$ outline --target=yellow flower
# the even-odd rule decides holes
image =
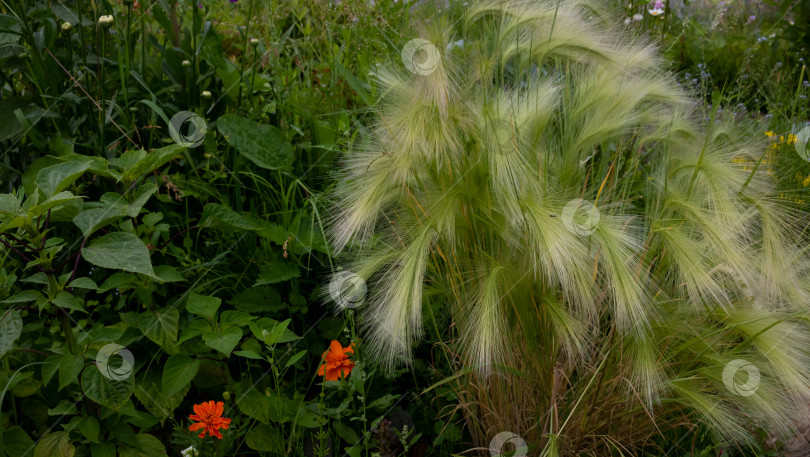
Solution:
[[[767,131],[766,130],[765,135],[769,137],[773,136],[773,131]]]
[[[795,144],[797,140],[797,139],[796,135],[792,134],[788,134],[787,137],[787,143],[790,144]]]
[[[806,186],[810,185],[810,176],[808,176],[802,181],[803,187],[808,187]]]

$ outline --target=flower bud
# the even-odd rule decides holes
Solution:
[[[191,66],[191,62],[188,60],[183,60],[181,64],[182,64],[183,67],[187,67]]]
[[[210,91],[205,90],[201,92],[200,96],[204,99],[211,99],[212,97],[212,95]]]
[[[251,38],[250,41],[250,45],[254,47],[258,46],[259,44],[259,40],[255,38]]]
[[[228,391],[224,391],[222,395],[224,400],[230,400],[231,396],[229,392]]]
[[[72,29],[72,25],[68,22],[64,22],[63,24],[62,22],[61,29],[62,31],[67,32],[71,30]]]

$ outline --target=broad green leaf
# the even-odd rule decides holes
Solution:
[[[197,319],[194,321],[185,328],[182,334],[177,343],[178,345],[188,340],[196,337],[208,332],[211,332],[212,330],[208,321],[201,319]]]
[[[28,210],[35,214],[43,214],[50,209],[75,201],[81,202],[81,198],[68,191],[62,191],[57,194],[52,196],[42,203],[36,205]]]
[[[247,325],[256,318],[240,311],[228,310],[221,313],[220,317],[220,321],[221,325],[225,327],[233,325],[240,326]]]
[[[172,348],[177,340],[178,327],[179,323],[179,310],[172,308],[155,311],[148,311],[141,313],[138,317],[138,325],[145,336],[165,349]]]
[[[282,322],[269,318],[262,318],[250,323],[250,328],[255,338],[269,345],[284,343],[296,340],[300,338],[293,332],[288,329],[289,319]]]
[[[124,169],[123,178],[124,182],[131,182],[143,175],[153,171],[180,155],[187,147],[177,144],[173,144],[162,148],[153,150],[140,159],[130,167]]]
[[[167,265],[159,265],[154,267],[155,274],[161,281],[166,282],[176,282],[185,281],[185,279],[179,271],[175,267]]]
[[[34,446],[34,442],[22,428],[18,426],[16,426],[2,432],[3,448],[8,456],[9,457],[21,457],[26,456],[30,457],[32,455],[31,450]]]
[[[11,216],[18,216],[22,214],[21,206],[18,199],[14,195],[8,194],[0,194],[0,216],[6,215]]]
[[[26,290],[22,291],[7,299],[0,301],[0,303],[23,303],[37,300],[45,297],[41,292],[33,290]]]
[[[235,351],[232,353],[238,356],[246,358],[259,360],[263,360],[263,357],[253,351],[243,350],[239,350],[241,351]]]
[[[290,357],[290,358],[285,364],[285,368],[287,368],[293,365],[299,360],[303,357],[305,356],[308,351],[307,350],[303,350]]]
[[[48,415],[53,416],[60,416],[77,415],[78,411],[76,406],[73,402],[66,400],[62,400],[57,406],[48,410]]]
[[[61,360],[59,362],[59,390],[61,390],[65,387],[74,382],[78,382],[79,377],[84,365],[84,360],[81,355],[67,354],[62,356]]]
[[[100,267],[118,269],[143,274],[158,279],[153,271],[148,248],[138,237],[133,234],[124,232],[115,232],[101,237],[88,246],[82,249],[82,256],[90,263]]]
[[[233,232],[231,231],[238,231],[236,232],[257,230],[261,227],[259,227],[244,217],[227,207],[216,203],[209,203],[204,208],[199,225],[202,227],[207,227],[219,230]]]
[[[73,218],[73,223],[81,230],[84,237],[87,238],[93,233],[99,229],[123,217],[125,214],[123,208],[106,206],[106,207],[93,208],[82,211]]]
[[[86,277],[80,277],[82,278],[77,278],[72,281],[67,287],[73,288],[77,288],[93,290],[98,290],[99,288],[97,284],[91,279]]]
[[[204,317],[210,321],[214,320],[217,310],[221,304],[221,298],[206,296],[192,293],[188,296],[186,308],[189,312]]]
[[[34,450],[34,457],[73,457],[76,449],[70,441],[69,434],[63,431],[59,431],[57,432],[53,432],[41,438]]]
[[[242,330],[237,327],[228,327],[223,330],[203,334],[203,339],[206,345],[229,356],[242,338]]]
[[[248,447],[256,451],[267,452],[275,454],[279,454],[283,453],[284,441],[282,436],[278,429],[264,424],[257,424],[248,433],[246,439],[246,443]]]
[[[293,147],[284,137],[282,132],[274,126],[258,123],[252,120],[231,114],[227,114],[220,117],[217,121],[217,129],[223,134],[230,145],[256,165],[264,169],[275,170],[290,167],[293,161]]]
[[[8,310],[0,318],[0,356],[4,355],[7,352],[14,347],[16,340],[21,336],[23,324],[20,314],[15,310]]]
[[[176,354],[169,357],[164,367],[162,379],[162,396],[169,397],[180,391],[184,387],[189,385],[198,372],[200,364],[199,360],[193,359],[183,354]]]
[[[118,453],[119,457],[163,457],[168,456],[164,446],[158,439],[151,435],[143,433],[136,434],[136,436],[138,447],[133,447],[124,445],[118,446]]]
[[[158,189],[158,186],[151,182],[147,182],[136,189],[133,195],[132,202],[127,205],[127,215],[133,218],[137,217],[142,208],[151,197]]]
[[[87,312],[73,295],[67,292],[61,291],[52,301],[53,303],[61,308],[79,311],[87,313]]]
[[[81,378],[81,385],[85,395],[93,401],[99,404],[114,410],[118,410],[125,404],[132,394],[134,389],[134,381],[132,375],[121,381],[116,381],[103,376],[99,369],[95,366],[89,366],[83,370]]]
[[[115,444],[108,442],[104,442],[100,443],[91,443],[90,445],[91,457],[116,457],[116,453]]]
[[[60,365],[61,359],[65,356],[60,354],[52,355],[45,359],[41,369],[42,371],[42,380],[45,387],[49,382],[58,371]]]
[[[35,182],[37,187],[46,197],[50,197],[68,187],[80,177],[84,172],[90,168],[90,162],[77,162],[67,162],[49,166],[42,169],[37,175]]]
[[[263,268],[254,286],[258,286],[262,285],[271,284],[287,281],[300,276],[300,272],[297,266],[293,263],[280,260],[273,260]]]
[[[97,419],[93,416],[89,416],[84,418],[79,424],[78,428],[82,435],[90,441],[98,444],[98,436],[100,431],[100,427]]]
[[[164,396],[161,391],[161,374],[155,370],[151,370],[136,380],[135,395],[144,406],[149,413],[161,419],[169,417],[176,408],[179,407],[191,387],[189,383],[179,391],[170,396]]]

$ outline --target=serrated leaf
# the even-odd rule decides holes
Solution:
[[[243,334],[240,328],[236,327],[229,327],[217,332],[211,332],[203,334],[203,339],[206,345],[227,355],[230,355],[241,339]]]
[[[80,277],[82,278],[77,278],[72,281],[67,287],[74,288],[78,288],[92,290],[98,290],[99,288],[97,284],[91,279],[86,277]]]
[[[99,404],[114,410],[118,410],[125,404],[132,394],[134,390],[134,381],[132,375],[120,381],[111,380],[103,375],[96,366],[89,366],[83,370],[81,378],[81,385],[85,395],[93,401]]]
[[[217,310],[221,304],[221,299],[216,297],[207,296],[191,293],[188,297],[186,307],[189,312],[206,318],[210,321],[214,320]]]
[[[183,354],[173,354],[167,361],[164,366],[162,381],[162,396],[169,397],[180,391],[184,387],[189,385],[198,372],[200,364],[199,360],[193,359]]]
[[[21,215],[22,212],[19,200],[14,195],[8,194],[0,194],[0,216],[5,216],[10,218]]]
[[[0,303],[21,303],[33,301],[40,299],[45,297],[41,292],[33,290],[26,290],[22,291],[7,299],[0,301]]]
[[[105,268],[118,269],[143,274],[158,279],[153,271],[148,248],[138,237],[133,234],[125,232],[115,232],[101,237],[88,246],[82,249],[82,255],[85,260],[94,265]]]
[[[274,126],[258,123],[252,120],[231,114],[227,114],[220,117],[217,121],[217,129],[223,134],[230,145],[234,147],[237,151],[259,167],[271,170],[281,169],[290,167],[293,161],[293,147],[284,137],[281,131]]]
[[[62,431],[57,432],[53,432],[41,438],[34,450],[34,457],[73,457],[76,448],[70,443],[69,433]]]
[[[84,172],[90,168],[90,162],[83,162],[76,161],[57,164],[46,167],[39,171],[36,178],[35,183],[37,187],[46,197],[50,197],[68,187],[80,177]]]
[[[22,334],[23,321],[19,313],[15,310],[8,310],[0,318],[0,356],[4,355],[8,351],[13,348],[16,341]]]
[[[87,312],[73,295],[68,292],[62,291],[51,301],[59,307],[62,308],[79,311],[87,313]]]

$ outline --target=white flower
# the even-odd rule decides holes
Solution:
[[[261,333],[263,338],[267,338],[270,334],[266,329],[262,329],[262,333]]]
[[[637,13],[633,15],[633,21],[640,21],[643,19],[643,15],[639,13]]]
[[[625,19],[624,22],[625,25],[629,25],[631,23],[632,19],[632,18],[629,17]]]
[[[200,96],[204,99],[210,99],[212,96],[211,92],[206,90],[205,90],[201,92]]]
[[[250,41],[251,46],[258,46],[259,42],[260,41],[256,38],[251,38]]]
[[[63,22],[61,26],[61,30],[66,31],[64,32],[70,31],[72,27],[71,23],[67,22]]]
[[[665,11],[663,3],[659,0],[656,0],[654,4],[652,9],[648,9],[648,13],[652,15],[653,16],[658,16],[662,14],[664,14]]]
[[[188,60],[183,60],[181,64],[184,67],[189,67],[191,64],[192,63]]]
[[[195,457],[199,455],[198,451],[192,446],[191,446],[181,451],[181,455],[184,457]]]
[[[108,27],[112,25],[114,21],[114,19],[112,15],[101,15],[98,20],[98,24],[103,27]]]

